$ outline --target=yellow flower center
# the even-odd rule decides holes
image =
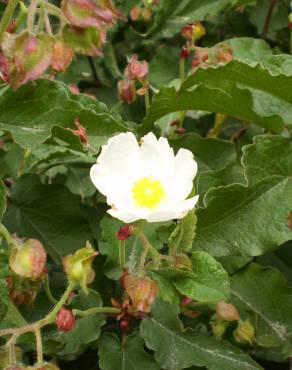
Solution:
[[[132,190],[133,199],[138,206],[143,207],[152,208],[158,205],[165,196],[165,192],[163,187],[160,181],[156,180],[151,177],[144,177],[134,183]]]

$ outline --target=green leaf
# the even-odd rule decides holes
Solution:
[[[195,235],[195,233],[197,218],[194,210],[188,213],[183,219],[178,222],[178,224],[170,236],[169,241],[169,247],[172,254],[187,252],[191,252],[193,242]]]
[[[126,336],[123,345],[120,341],[116,334],[110,333],[104,333],[99,340],[99,365],[101,369],[108,370],[158,370],[160,369],[150,354],[146,353],[143,347],[144,343],[143,339],[136,333]]]
[[[236,159],[236,153],[234,144],[230,142],[224,140],[211,138],[204,138],[197,134],[189,133],[176,140],[170,140],[170,144],[175,150],[179,150],[180,148],[184,148],[189,150],[193,153],[195,158],[198,163],[198,171],[200,174],[206,171],[213,170],[217,170],[225,168],[225,167],[234,163]]]
[[[6,207],[6,190],[4,185],[2,181],[0,181],[0,222],[1,222],[3,214],[4,214]]]
[[[230,292],[230,288],[228,275],[219,262],[203,251],[202,251],[192,253],[192,266],[193,272],[172,267],[166,268],[162,268],[156,271],[156,274],[163,276],[167,280],[172,282],[172,283],[181,294],[188,296],[200,302],[215,302],[222,299],[227,300]]]
[[[251,313],[254,318],[254,322],[256,333],[256,341],[258,345],[265,347],[277,347],[285,344],[290,341],[291,347],[292,331],[292,319],[291,315],[292,295],[292,288],[287,286],[284,276],[276,269],[269,267],[263,267],[253,262],[246,268],[240,271],[232,277],[231,284],[233,303],[241,310]]]
[[[139,130],[140,135],[151,130],[155,121],[172,112],[190,110],[199,110],[219,113],[238,118],[244,121],[257,124],[262,127],[279,132],[283,129],[285,122],[292,122],[292,95],[289,87],[292,80],[291,73],[285,75],[281,68],[277,74],[272,66],[278,63],[278,57],[272,57],[265,66],[261,63],[257,63],[235,60],[225,64],[207,68],[199,68],[196,72],[189,76],[177,92],[174,87],[165,87],[153,98],[153,102],[148,114]],[[286,63],[291,63],[292,56],[285,56]]]
[[[178,312],[177,308],[161,301],[153,305],[151,318],[144,319],[141,325],[141,334],[145,341],[147,347],[155,352],[155,358],[161,368],[169,370],[176,370],[190,367],[194,365],[199,366],[204,366],[211,370],[239,370],[237,369],[245,370],[260,369],[262,368],[246,354],[227,342],[215,339],[203,330],[184,329],[177,316]]]
[[[89,227],[81,213],[78,197],[74,196],[63,185],[43,185],[36,175],[26,175],[19,179],[12,187],[9,196],[9,207],[4,217],[4,222],[11,232],[17,232],[18,236],[38,239],[43,242],[47,250],[54,258],[58,260],[63,256],[67,255],[84,246],[87,240],[91,239],[92,235]]]
[[[215,256],[238,255],[255,256],[260,255],[281,245],[292,238],[292,231],[288,226],[287,222],[292,202],[292,146],[290,140],[275,136],[258,136],[253,144],[244,148],[244,153],[242,161],[244,165],[249,186],[244,186],[236,184],[209,190],[204,199],[206,209],[198,209],[196,213],[198,218],[196,236],[193,247],[198,250],[204,250]]]
[[[216,46],[223,45],[229,45],[232,49],[233,58],[235,59],[244,60],[250,62],[259,62],[264,61],[272,57],[273,53],[270,46],[264,40],[246,37],[241,37],[243,38],[238,37],[221,42]]]
[[[6,90],[0,97],[0,129],[11,133],[14,139],[21,147],[30,148],[47,140],[52,134],[51,130],[56,126],[64,128],[77,129],[74,125],[74,121],[77,117],[88,132],[90,145],[97,147],[96,142],[107,138],[117,132],[125,131],[125,128],[111,115],[107,111],[102,111],[103,106],[91,99],[87,98],[82,99],[71,93],[67,87],[61,82],[46,80],[39,80],[31,84],[26,85],[20,88],[15,92],[10,89]],[[94,105],[96,109],[92,109]]]
[[[71,331],[66,333],[62,333],[59,338],[64,344],[63,348],[59,351],[59,355],[64,356],[71,359],[77,357],[80,353],[84,351],[87,346],[91,343],[97,340],[100,336],[101,328],[106,322],[104,315],[96,315],[88,316],[77,319],[75,327]],[[99,294],[96,291],[90,290],[89,296],[82,293],[72,299],[71,305],[74,309],[83,310],[102,306],[102,301]]]

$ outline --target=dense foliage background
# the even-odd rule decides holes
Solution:
[[[124,16],[108,32],[102,56],[75,55],[71,65],[62,73],[47,71],[37,80],[22,85],[3,82],[0,89],[0,213],[3,223],[11,235],[41,240],[48,254],[47,265],[51,291],[57,299],[67,287],[67,279],[62,266],[62,258],[85,246],[88,240],[100,253],[93,262],[96,276],[87,295],[77,290],[68,307],[81,310],[112,305],[111,299],[122,303],[126,295],[119,280],[122,274],[119,262],[117,232],[123,224],[106,214],[107,207],[104,196],[98,193],[89,178],[89,171],[104,143],[115,133],[131,131],[139,138],[150,131],[168,138],[174,149],[187,148],[193,152],[199,166],[195,187],[200,199],[196,214],[178,223],[174,221],[147,225],[145,233],[155,248],[165,255],[174,243],[182,258],[174,264],[154,266],[150,263],[146,273],[158,284],[159,294],[150,313],[129,319],[126,329],[115,316],[99,314],[79,318],[75,327],[69,332],[60,332],[53,324],[42,330],[45,359],[57,363],[60,369],[149,370],[167,369],[171,370],[204,368],[214,370],[289,369],[292,353],[292,276],[292,65],[289,0],[170,0],[150,1],[115,0],[115,6]],[[13,275],[9,267],[7,241],[3,236],[0,260],[0,328],[20,327],[43,317],[53,308],[43,281],[32,282],[28,279],[19,279],[12,290],[6,280]],[[145,114],[144,96],[138,96],[130,105],[119,99],[117,85],[132,54],[148,62],[151,106]],[[186,79],[180,74],[180,53],[186,41],[181,32],[182,27],[192,21],[201,21],[207,34],[197,41],[198,50],[207,54],[209,58],[202,60],[192,53],[185,61]],[[26,365],[34,363],[36,347],[33,333],[26,333],[18,338],[17,349]],[[240,313],[240,320],[228,322],[215,317],[216,303],[223,300],[232,303]],[[132,269],[140,258],[143,245],[134,235],[127,240],[127,256]],[[137,21],[133,13],[134,5],[148,10]],[[0,367],[5,365],[5,336],[2,340]],[[244,323],[248,323],[237,335],[236,330]],[[6,4],[0,2],[0,12],[4,11]],[[76,126],[77,118],[85,138]]]

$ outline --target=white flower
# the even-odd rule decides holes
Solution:
[[[189,150],[179,149],[176,157],[166,138],[157,139],[153,133],[149,133],[142,138],[140,146],[133,134],[129,132],[119,134],[111,138],[103,147],[96,164],[92,166],[90,173],[91,180],[99,191],[107,197],[107,202],[111,207],[108,213],[126,223],[130,223],[142,219],[152,222],[159,222],[183,218],[189,210],[194,208],[198,200],[198,196],[186,199],[192,190],[194,178],[197,172],[197,164]]]

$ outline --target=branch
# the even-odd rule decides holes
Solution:
[[[274,9],[277,4],[278,0],[271,0],[270,6],[268,10],[264,25],[263,30],[261,36],[261,38],[266,39],[267,37],[270,25],[270,24],[274,10]]]

